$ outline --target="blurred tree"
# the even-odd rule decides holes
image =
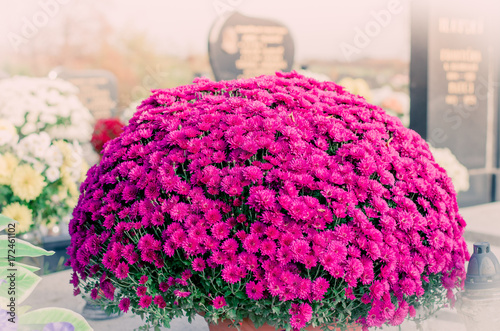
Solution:
[[[19,74],[37,76],[45,76],[52,69],[58,66],[76,70],[89,69],[102,69],[111,71],[117,78],[119,92],[118,109],[122,110],[132,102],[147,97],[152,89],[172,87],[190,83],[197,72],[210,72],[210,66],[206,55],[192,55],[185,59],[169,54],[165,54],[158,52],[155,46],[148,38],[145,32],[134,30],[130,28],[122,31],[116,31],[107,20],[104,10],[113,10],[97,0],[75,0],[70,7],[61,7],[61,11],[52,20],[38,35],[22,47],[20,52],[4,66],[6,72],[11,75]]]

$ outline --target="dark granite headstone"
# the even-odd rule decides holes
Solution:
[[[277,71],[290,71],[293,63],[294,53],[294,44],[289,29],[280,23],[266,19],[248,17],[234,12],[231,16],[219,18],[211,28],[208,47],[211,66],[216,80],[233,80],[231,79],[253,77],[265,74],[273,74]]]
[[[91,112],[95,119],[108,118],[116,116],[116,110],[118,93],[116,77],[110,72],[105,70],[68,70],[61,68],[57,68],[51,71],[50,76],[60,78],[70,82],[79,88],[79,97],[81,101]]]
[[[497,173],[494,177],[494,185],[495,183],[494,193],[495,195],[493,200],[496,201],[500,201],[500,174]]]
[[[448,147],[459,161],[469,169],[470,179],[470,190],[459,194],[458,199],[461,206],[471,205],[489,202],[495,199],[493,174],[498,170],[498,122],[497,93],[498,89],[496,68],[499,63],[498,48],[493,46],[498,28],[482,1],[475,3],[464,1],[412,1],[412,44],[410,74],[410,94],[411,98],[410,117],[410,128],[414,129],[427,139],[434,147]]]

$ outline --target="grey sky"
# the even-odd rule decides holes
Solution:
[[[327,0],[311,0],[307,1],[289,0],[145,0],[138,1],[124,0],[101,0],[99,5],[112,25],[119,30],[134,28],[145,32],[158,47],[162,51],[183,56],[190,53],[206,52],[209,29],[218,16],[218,11],[234,8],[244,15],[273,19],[282,22],[290,29],[295,42],[296,58],[298,62],[310,59],[327,59],[346,60],[340,45],[351,45],[357,50],[350,59],[358,57],[393,58],[408,61],[410,45],[409,32],[409,0],[353,0],[349,1]],[[20,1],[0,0],[0,51],[5,57],[14,55],[8,39],[9,31],[20,35],[24,19],[33,20],[33,16],[42,10],[41,2],[61,1],[60,10],[75,10],[89,0],[26,0]],[[384,18],[383,26],[375,19],[374,14],[382,11],[389,12],[390,15]],[[356,46],[355,37],[371,28],[369,36]],[[57,26],[61,15],[56,14],[48,21],[47,26]],[[390,13],[391,6],[399,6],[396,13]],[[43,33],[44,25],[38,33]]]

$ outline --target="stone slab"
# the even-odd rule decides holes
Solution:
[[[460,209],[460,213],[467,223],[466,230],[464,236],[467,240],[473,242],[484,241],[488,241],[491,245],[500,246],[500,201],[492,203],[481,205],[463,208]],[[498,254],[500,257],[500,252]]]

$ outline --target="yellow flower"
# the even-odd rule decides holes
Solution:
[[[2,214],[15,220],[19,222],[16,226],[16,233],[20,233],[27,232],[30,228],[33,223],[32,213],[30,209],[26,206],[16,202],[11,204],[10,204],[3,208]]]
[[[71,197],[74,197],[79,195],[79,192],[77,186],[74,182],[69,182],[67,188],[68,188],[68,192]]]
[[[70,196],[74,196],[79,194],[78,188],[75,182],[72,180],[71,175],[68,168],[67,167],[63,165],[61,168],[61,172],[62,186],[67,189]]]
[[[85,180],[86,179],[88,170],[89,170],[89,166],[86,161],[83,161],[80,175],[79,182],[83,183]]]
[[[13,154],[9,153],[4,153],[6,154],[0,155],[0,184],[5,185],[10,185],[13,171],[17,166],[19,162],[18,160]]]
[[[17,167],[13,172],[11,186],[13,193],[21,199],[27,201],[31,201],[35,199],[42,193],[43,189],[46,185],[45,181],[43,176],[35,170],[28,164],[24,164]]]
[[[57,193],[57,197],[61,200],[63,200],[67,198],[68,196],[68,191],[66,187],[62,185],[63,186],[60,186]]]
[[[70,167],[74,164],[75,161],[71,147],[71,145],[66,142],[62,140],[57,140],[52,143],[57,146],[63,155],[63,166]]]
[[[73,209],[74,208],[75,208],[78,202],[78,198],[76,197],[72,197],[68,199],[67,198],[66,202],[69,208]]]

